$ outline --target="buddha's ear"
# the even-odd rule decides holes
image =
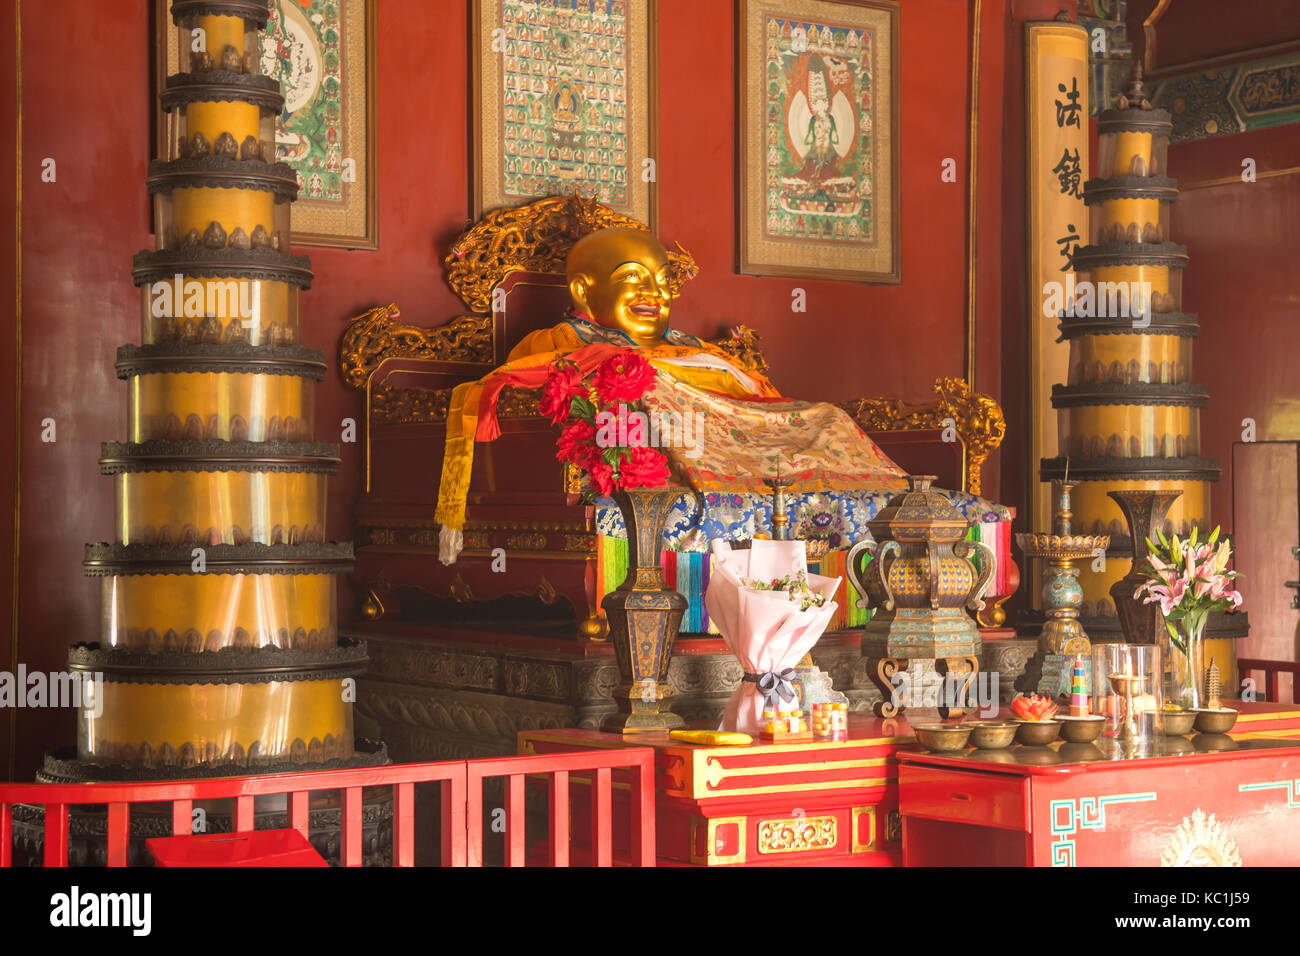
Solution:
[[[592,280],[585,274],[580,273],[573,276],[569,282],[569,290],[574,303],[579,306],[579,311],[590,313],[587,297],[588,292],[592,285]]]

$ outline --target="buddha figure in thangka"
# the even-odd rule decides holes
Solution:
[[[662,447],[675,479],[698,491],[770,493],[763,480],[778,473],[793,480],[792,491],[903,490],[905,472],[884,455],[844,410],[830,404],[791,400],[783,396],[763,373],[742,367],[723,349],[670,326],[669,253],[647,232],[624,227],[594,231],[575,243],[565,263],[572,304],[571,312],[558,325],[529,334],[512,350],[506,363],[480,380],[456,387],[451,402],[437,516],[440,526],[440,559],[451,564],[460,552],[475,441],[490,441],[500,434],[494,410],[502,387],[538,387],[545,381],[551,363],[563,355],[586,374],[620,349],[639,349],[656,369],[655,386],[641,399],[646,412],[666,420],[703,423],[690,447]]]

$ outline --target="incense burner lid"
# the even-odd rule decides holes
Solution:
[[[970,525],[968,521],[954,508],[946,494],[931,487],[937,476],[925,475],[908,475],[909,488],[892,499],[867,526],[878,543],[893,540],[901,543],[954,542],[964,538]]]

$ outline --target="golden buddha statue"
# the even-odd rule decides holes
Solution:
[[[564,355],[586,373],[621,349],[638,348],[657,370],[656,384],[641,400],[646,412],[704,424],[690,447],[661,447],[675,475],[697,490],[768,493],[764,480],[778,473],[793,480],[791,491],[902,490],[904,471],[887,458],[843,410],[833,405],[785,399],[763,373],[738,367],[725,350],[670,327],[671,300],[668,252],[652,234],[627,227],[593,231],[573,245],[565,264],[573,311],[560,324],[528,334],[510,353],[506,363],[480,380],[457,386],[452,395],[436,520],[440,523],[440,560],[452,564],[460,552],[475,441],[492,441],[500,434],[495,415],[496,399],[504,386],[540,387],[552,362]]]

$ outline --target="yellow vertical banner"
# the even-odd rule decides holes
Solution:
[[[1028,315],[1030,331],[1029,377],[1031,425],[1030,459],[1032,472],[1030,495],[1033,529],[1050,530],[1049,487],[1037,480],[1039,460],[1058,455],[1058,420],[1051,404],[1052,385],[1068,381],[1068,345],[1058,342],[1057,315],[1045,315],[1045,305],[1054,288],[1064,288],[1074,252],[1089,241],[1087,213],[1083,198],[1083,184],[1089,177],[1089,96],[1088,31],[1077,24],[1054,21],[1026,24],[1026,145]]]

